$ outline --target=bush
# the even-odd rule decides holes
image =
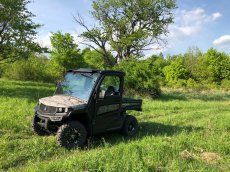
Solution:
[[[165,67],[164,66],[163,72],[165,76],[165,80],[169,86],[175,86],[175,82],[180,88],[180,86],[184,86],[186,85],[186,81],[185,80],[189,78],[189,73],[187,69],[185,67],[183,63],[182,58],[179,57],[177,58],[171,62],[171,64]]]
[[[212,81],[216,83],[218,85],[220,85],[222,80],[225,79],[230,79],[230,60],[229,56],[225,53],[221,52],[219,52],[215,49],[211,48],[206,52],[205,56],[206,62],[207,60],[209,70],[213,73],[213,76]]]
[[[152,95],[155,96],[159,96],[161,92],[160,89],[159,83],[158,82],[157,77],[154,72],[154,67],[149,60],[144,60],[128,59],[130,60],[123,61],[113,69],[117,70],[121,70],[125,72],[126,73],[125,82],[125,89],[133,89],[140,92],[148,92]]]
[[[178,80],[174,80],[174,83],[172,80],[171,85],[172,83],[171,87],[176,88],[185,88],[187,84],[187,81],[184,79],[176,79]],[[175,84],[172,84],[173,83]]]
[[[50,60],[44,57],[40,57],[32,56],[27,59],[25,59],[15,62],[12,64],[10,64],[6,65],[3,73],[3,77],[6,78],[14,80],[31,81],[51,82],[55,82],[56,81],[61,77],[60,70],[56,69],[53,68],[55,67],[51,65]],[[56,72],[55,74],[53,73]]]
[[[229,91],[230,89],[230,80],[225,79],[223,80],[222,80],[221,84],[221,88],[227,91]]]
[[[186,87],[190,89],[194,89],[197,90],[201,89],[200,83],[199,85],[194,79],[190,78],[189,78],[186,83]]]

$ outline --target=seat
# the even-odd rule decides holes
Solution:
[[[108,86],[108,87],[105,93],[105,98],[106,96],[110,96],[114,95],[115,91],[115,88],[112,86]]]

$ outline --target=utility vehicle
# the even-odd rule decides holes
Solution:
[[[56,90],[53,96],[43,98],[39,99],[39,103],[35,108],[35,113],[32,124],[32,128],[35,133],[39,135],[46,135],[54,133],[57,133],[57,142],[59,145],[69,149],[77,147],[82,147],[85,145],[87,138],[93,135],[110,131],[117,130],[124,134],[124,135],[131,136],[135,135],[138,129],[138,124],[137,119],[133,116],[127,115],[126,110],[133,110],[142,111],[142,100],[138,100],[126,98],[123,98],[123,86],[125,73],[120,71],[105,70],[85,69],[79,69],[69,70],[66,74],[63,81],[58,83]]]

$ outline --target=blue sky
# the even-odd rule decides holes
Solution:
[[[230,14],[230,0],[178,0],[177,3],[178,8],[175,11],[175,23],[169,26],[169,33],[166,39],[168,43],[165,47],[155,47],[154,45],[152,50],[145,53],[147,56],[151,54],[162,52],[165,54],[176,54],[183,53],[190,47],[196,46],[205,52],[208,48],[212,47],[230,54],[230,24],[229,20]],[[39,43],[45,46],[50,47],[49,37],[51,33],[59,30],[63,32],[69,32],[74,36],[76,40],[81,41],[76,37],[84,30],[74,22],[73,15],[75,15],[78,11],[88,24],[93,24],[96,22],[90,17],[91,4],[91,0],[41,0],[33,0],[28,6],[29,11],[30,11],[37,16],[33,20],[37,23],[45,25],[38,30],[39,33],[38,38]]]

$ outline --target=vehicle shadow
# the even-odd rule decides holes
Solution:
[[[203,128],[202,127],[186,126],[180,126],[168,125],[160,123],[152,122],[141,122],[140,125],[140,129],[139,134],[142,136],[150,135],[154,135],[159,136],[159,135],[170,136],[181,133],[182,132],[190,132],[203,130]]]
[[[188,126],[181,126],[168,125],[160,123],[152,122],[140,122],[139,124],[140,128],[136,136],[132,138],[122,136],[119,132],[115,132],[107,133],[106,134],[93,136],[90,140],[87,148],[90,149],[92,149],[100,147],[104,147],[107,145],[111,145],[109,146],[115,145],[120,143],[124,143],[132,141],[140,140],[145,137],[148,136],[168,136],[168,137],[184,132],[190,133],[191,132],[203,130],[205,128],[200,127]]]

